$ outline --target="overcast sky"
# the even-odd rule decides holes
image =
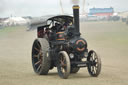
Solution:
[[[60,1],[58,0],[0,0],[0,17],[9,17],[10,15],[17,16],[39,16],[50,15],[54,14],[54,15],[58,14],[62,14],[61,13]],[[128,0],[85,0],[86,2],[85,9],[87,13],[88,11],[88,9],[93,7],[98,8],[96,7],[100,8],[113,7],[116,13],[117,12],[128,11]],[[64,8],[64,13],[69,14],[73,13],[72,12],[72,5],[73,5],[71,1],[72,0],[62,0],[63,10]],[[83,0],[80,0],[79,4],[81,9],[81,13],[82,11],[83,5],[82,7]]]

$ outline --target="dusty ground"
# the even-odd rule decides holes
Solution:
[[[65,80],[60,78],[57,73],[57,72],[56,68],[50,71],[48,75],[46,76],[42,76],[36,75],[33,71],[33,69],[31,63],[31,50],[32,44],[36,36],[36,31],[33,31],[27,32],[25,28],[19,28],[0,36],[0,85],[128,85],[128,26],[122,23],[118,22],[114,23],[114,22],[102,22],[94,23],[96,22],[91,22],[89,23],[81,23],[81,29],[82,35],[88,42],[89,49],[94,49],[100,54],[102,61],[102,70],[100,76],[96,78],[92,77],[90,77],[86,68],[81,69],[77,74],[71,74],[69,78]]]

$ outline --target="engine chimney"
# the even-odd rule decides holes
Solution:
[[[74,5],[73,8],[74,21],[75,31],[76,33],[75,34],[79,36],[80,35],[79,22],[79,5]]]

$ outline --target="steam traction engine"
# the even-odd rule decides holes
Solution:
[[[47,72],[55,67],[57,67],[58,73],[60,77],[65,79],[68,78],[69,74],[72,73],[77,73],[81,67],[87,67],[88,71],[90,75],[96,77],[100,74],[101,68],[101,62],[100,58],[97,53],[93,50],[88,51],[87,47],[87,43],[86,40],[81,37],[79,26],[79,7],[78,5],[74,5],[73,8],[73,14],[74,18],[70,16],[65,15],[55,16],[47,19],[46,24],[40,25],[38,25],[37,34],[38,34],[38,38],[34,41],[32,49],[32,62],[33,68],[35,72],[36,73],[40,75],[45,75],[49,73]],[[44,23],[43,21],[42,23]]]

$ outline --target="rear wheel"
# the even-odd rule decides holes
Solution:
[[[44,38],[39,38],[35,40],[33,44],[32,51],[32,65],[35,72],[36,73],[40,75],[46,75],[48,73],[50,66],[51,63],[50,58],[48,51],[49,49],[49,45],[48,41]]]
[[[87,66],[88,67],[88,71],[91,76],[96,77],[100,74],[101,70],[101,60],[99,56],[95,51],[91,50],[88,55],[87,60],[89,63]]]
[[[70,60],[68,55],[67,52],[63,51],[62,50],[59,54],[58,59],[58,63],[57,67],[58,73],[61,78],[67,79],[70,73]]]

